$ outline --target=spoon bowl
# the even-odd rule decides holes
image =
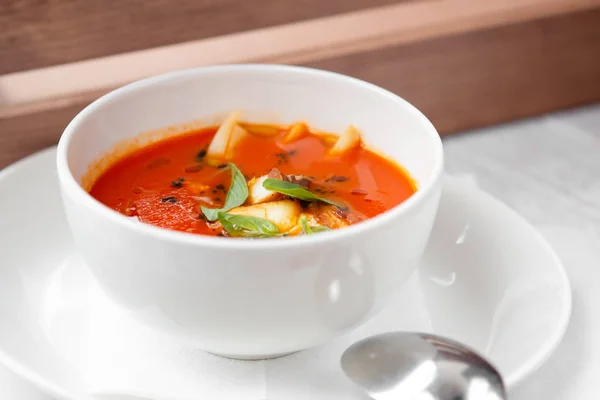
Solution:
[[[341,366],[347,377],[360,387],[371,397],[376,400],[406,399],[433,400],[506,400],[506,393],[501,375],[489,362],[472,350],[458,342],[431,334],[403,332],[389,332],[364,339],[350,346],[342,355]]]

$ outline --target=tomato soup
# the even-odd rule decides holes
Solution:
[[[366,147],[357,137],[357,130],[341,135],[314,133],[303,123],[285,127],[242,123],[233,118],[234,123],[192,131],[153,143],[120,158],[101,174],[91,187],[90,194],[97,200],[116,211],[145,223],[168,229],[205,235],[255,238],[310,234],[344,227],[378,215],[403,202],[416,191],[415,184],[402,167]]]

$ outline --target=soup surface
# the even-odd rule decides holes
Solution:
[[[148,145],[121,158],[104,171],[91,187],[90,194],[96,199],[114,210],[143,222],[164,228],[205,235],[243,237],[266,237],[309,234],[344,227],[375,216],[401,203],[416,191],[414,182],[400,166],[365,147],[353,127],[341,135],[313,133],[303,123],[285,127],[238,123],[225,127],[227,120],[222,125],[189,132]]]

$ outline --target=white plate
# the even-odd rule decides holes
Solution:
[[[500,370],[510,387],[530,374],[543,363],[560,341],[568,323],[571,307],[570,287],[561,263],[545,240],[522,218],[492,197],[470,186],[451,182],[445,186],[435,227],[420,273],[425,305],[434,331],[461,341],[484,353]],[[76,363],[102,337],[90,338],[88,329],[77,328],[93,319],[99,292],[76,256],[62,211],[54,165],[55,149],[49,149],[15,164],[0,173],[0,341],[0,361],[48,393],[62,399],[77,400],[90,399],[83,388],[82,367]],[[57,314],[56,309],[73,312]],[[68,315],[68,325],[60,319]],[[391,313],[383,311],[383,316],[388,319]],[[337,360],[326,360],[334,366]],[[312,391],[311,398],[319,397]],[[278,375],[269,377],[272,382]]]

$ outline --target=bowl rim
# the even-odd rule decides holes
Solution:
[[[140,235],[148,236],[165,241],[200,247],[234,250],[260,250],[295,248],[333,243],[370,232],[383,227],[400,217],[411,212],[420,206],[431,196],[441,180],[444,166],[444,156],[441,138],[433,125],[425,115],[409,102],[388,90],[362,80],[341,74],[307,67],[270,64],[222,64],[175,71],[142,79],[122,86],[102,96],[84,108],[72,119],[63,132],[58,143],[56,162],[60,185],[63,192],[75,202],[104,218],[124,228],[135,232]],[[292,74],[317,75],[327,79],[335,79],[342,83],[361,86],[365,89],[396,102],[398,106],[407,109],[409,113],[423,125],[433,148],[435,164],[430,177],[416,192],[403,202],[376,216],[360,223],[319,235],[304,235],[287,238],[267,238],[259,240],[236,240],[171,230],[135,221],[110,208],[92,197],[80,184],[71,172],[67,156],[69,147],[78,127],[87,117],[106,104],[130,92],[152,85],[157,85],[178,78],[207,75],[218,73],[237,73],[251,71],[272,73],[281,72]]]

